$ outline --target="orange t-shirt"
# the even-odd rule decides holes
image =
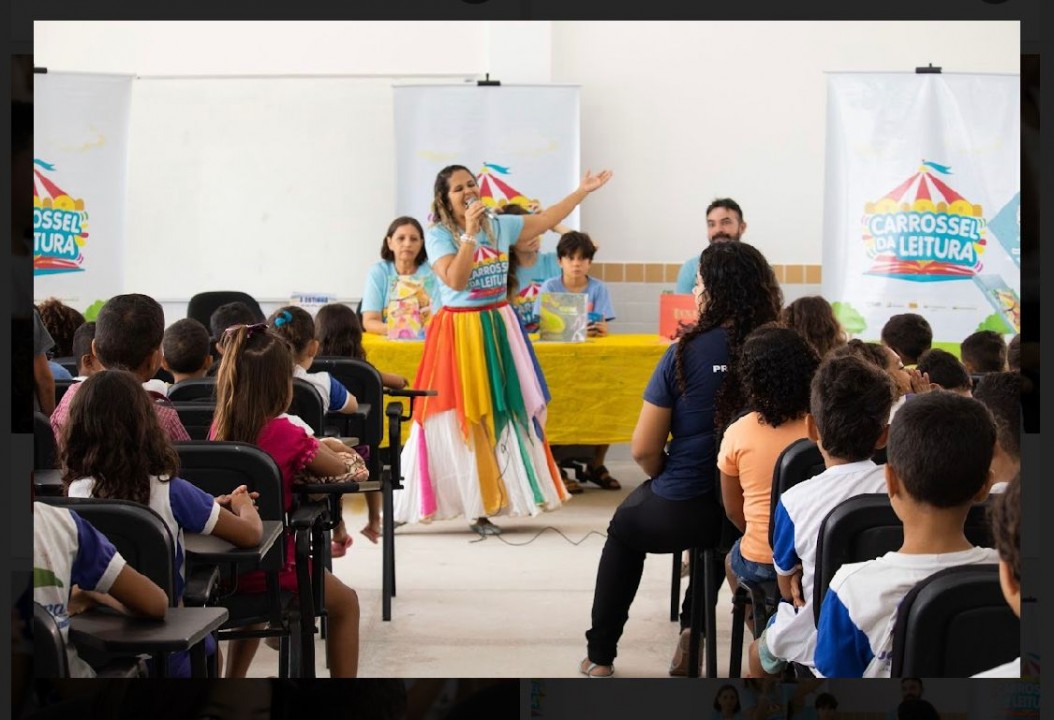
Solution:
[[[804,417],[772,427],[761,422],[758,413],[751,412],[730,425],[724,435],[718,455],[718,468],[724,474],[738,477],[743,490],[746,530],[740,544],[740,552],[745,559],[759,563],[772,564],[772,551],[768,539],[771,485],[776,462],[781,452],[794,441],[807,437]]]

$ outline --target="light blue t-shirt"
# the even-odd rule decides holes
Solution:
[[[675,289],[675,293],[680,294],[690,294],[693,292],[695,281],[699,266],[699,256],[695,255],[684,262],[678,274]]]
[[[387,306],[397,281],[400,276],[393,261],[380,260],[369,267],[361,308],[362,312],[381,312],[382,320],[386,320]],[[431,301],[431,309],[433,313],[439,309],[440,302],[437,279],[430,265],[426,260],[414,274],[405,277],[422,283]]]
[[[538,330],[539,317],[536,310],[536,302],[542,283],[550,278],[559,277],[562,273],[555,252],[539,254],[535,263],[530,267],[519,266],[515,269],[518,286],[515,296],[511,298],[511,302],[521,321],[529,333]]]
[[[615,313],[606,284],[589,276],[585,293],[587,297],[587,309],[590,323],[602,319],[608,321],[615,320]],[[541,301],[540,292],[572,293],[563,283],[561,274],[542,283],[538,297],[535,302],[535,315],[540,316]]]
[[[71,380],[74,378],[67,369],[59,363],[49,360],[48,363],[53,379],[58,380]]]
[[[473,265],[466,289],[454,290],[437,277],[437,285],[442,306],[459,307],[480,307],[494,304],[505,300],[507,293],[507,280],[510,248],[517,240],[523,227],[524,220],[522,216],[502,215],[491,220],[495,238],[493,243],[481,229],[475,236],[478,244],[474,252]],[[428,229],[425,240],[426,252],[433,262],[443,257],[456,254],[460,243],[443,225],[433,225]]]

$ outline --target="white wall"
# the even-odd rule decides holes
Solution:
[[[610,166],[617,172],[609,188],[588,200],[582,211],[583,221],[602,244],[601,260],[673,261],[699,252],[705,237],[703,210],[715,196],[732,196],[743,208],[749,228],[745,239],[758,246],[772,263],[821,263],[825,104],[825,71],[908,71],[931,62],[950,72],[1019,72],[1019,23],[933,22],[578,22],[553,24],[553,82],[575,82],[582,86],[582,166]]]
[[[582,85],[582,167],[612,167],[615,179],[582,206],[582,225],[603,244],[599,261],[678,261],[699,251],[704,236],[702,210],[715,195],[731,195],[743,205],[750,228],[747,237],[775,263],[820,263],[821,251],[825,71],[909,71],[929,61],[958,72],[1018,72],[1018,23],[532,22],[412,22],[237,23],[37,22],[35,61],[53,71],[136,73],[130,146],[126,291],[142,290],[173,301],[229,281],[264,299],[287,297],[292,290],[319,290],[356,298],[394,206],[394,149],[389,76],[478,76],[486,72],[506,83],[558,82]],[[188,261],[201,242],[214,254],[210,261]],[[264,147],[250,142],[262,133],[278,139]],[[292,75],[344,75],[340,78],[274,78]],[[321,276],[313,263],[326,256]],[[197,76],[162,80],[157,75]]]

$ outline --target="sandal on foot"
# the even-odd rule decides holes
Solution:
[[[607,490],[617,490],[621,489],[621,485],[616,479],[612,477],[607,469],[604,465],[587,468],[587,480],[594,483]]]
[[[579,494],[585,490],[578,481],[570,478],[562,467],[559,470],[561,479],[568,493],[573,494]]]
[[[590,661],[588,657],[581,661],[579,668],[580,673],[590,678],[608,678],[614,676],[614,670],[613,665],[601,665]]]
[[[485,518],[483,518],[469,525],[471,530],[482,536],[495,535],[499,535],[502,533],[502,529]]]
[[[377,544],[379,540],[382,536],[382,533],[377,531],[373,530],[368,525],[359,532],[364,536],[368,538],[373,544]]]

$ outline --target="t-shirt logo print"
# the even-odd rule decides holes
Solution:
[[[471,299],[499,298],[505,296],[508,268],[508,254],[491,247],[481,246],[475,249],[473,268],[469,280],[467,289]]]

